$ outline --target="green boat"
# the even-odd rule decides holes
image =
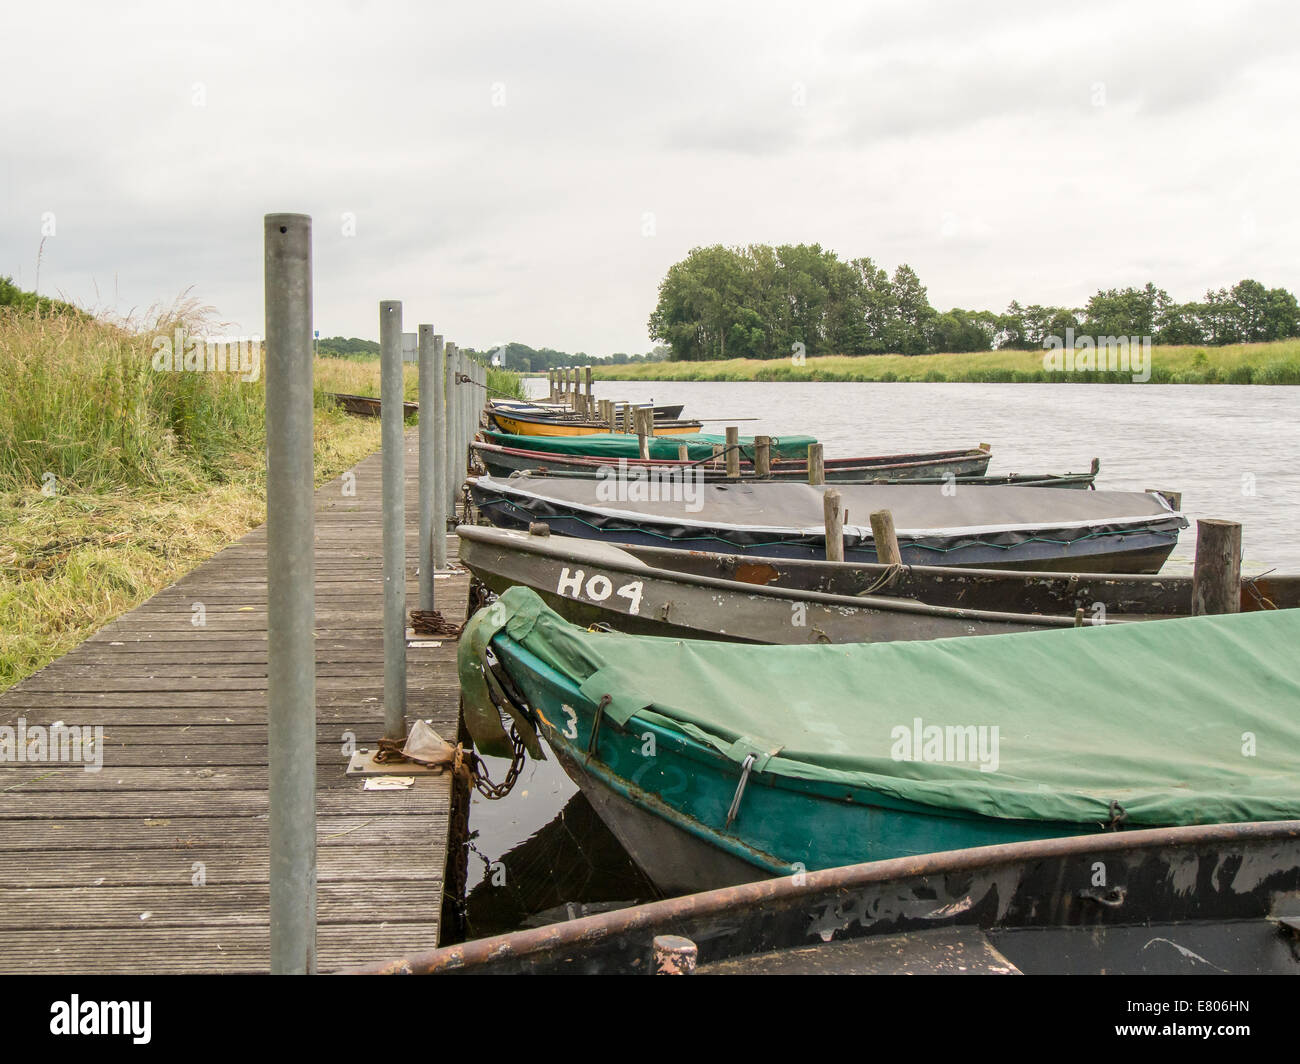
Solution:
[[[1300,610],[1170,620],[1159,624],[1092,627],[967,639],[837,646],[754,646],[586,631],[561,619],[529,588],[514,587],[473,618],[461,640],[459,666],[467,725],[481,753],[509,755],[517,742],[539,757],[544,741],[648,877],[667,894],[706,889],[777,875],[966,848],[1125,829],[1300,818],[1300,781],[1294,772],[1294,751],[1300,748]],[[516,733],[513,742],[503,729],[502,712]]]
[[[618,433],[604,433],[581,436],[525,436],[484,430],[483,435],[490,442],[504,447],[531,451],[602,458],[623,458],[634,459],[639,457],[639,439],[637,435]],[[715,445],[725,447],[726,436],[701,432],[648,437],[650,459],[677,460],[680,445],[687,445],[689,460],[698,461],[712,457]],[[807,447],[818,442],[814,437],[802,435],[771,437],[770,456],[773,461],[792,459],[807,460]],[[752,460],[754,455],[754,437],[742,436],[738,439],[742,456]]]

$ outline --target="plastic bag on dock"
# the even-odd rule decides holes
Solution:
[[[450,765],[454,757],[454,748],[445,740],[424,720],[416,720],[411,728],[402,752],[404,756],[413,761],[427,765]]]

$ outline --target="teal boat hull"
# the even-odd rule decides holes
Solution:
[[[572,682],[503,634],[491,643],[510,678],[532,708],[538,729],[567,773],[645,874],[666,895],[733,885],[754,879],[965,848],[1087,834],[1104,829],[1102,824],[1009,820],[937,809],[897,799],[866,787],[799,779],[758,772],[748,774],[739,802],[735,802],[743,771],[734,761],[684,734],[633,715],[623,727],[604,717]]]

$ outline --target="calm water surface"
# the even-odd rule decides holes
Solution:
[[[1194,518],[1214,517],[1242,522],[1246,573],[1300,569],[1300,387],[812,383],[608,382],[595,385],[598,398],[685,403],[684,416],[708,419],[703,430],[721,433],[732,422],[746,435],[808,434],[822,441],[827,458],[965,447],[984,442],[993,445],[990,473],[1086,472],[1093,457],[1101,458],[1100,489],[1177,489],[1194,527],[1185,532],[1164,570],[1189,573],[1195,547]],[[475,937],[652,898],[654,893],[553,760],[529,766],[512,795],[496,803],[475,796],[470,821],[477,853],[470,856],[469,935]],[[531,380],[531,395],[545,394],[545,380]],[[504,764],[493,763],[494,779],[504,771]]]

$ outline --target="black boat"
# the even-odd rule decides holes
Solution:
[[[1278,821],[1121,831],[958,850],[808,872],[708,891],[406,956],[356,969],[370,974],[651,974],[694,971],[703,974],[1194,974],[1253,973],[1300,974],[1300,821]]]
[[[1033,487],[975,486],[946,491],[927,484],[836,485],[847,517],[843,530],[845,561],[873,563],[878,560],[868,515],[884,509],[892,513],[903,563],[912,564],[1086,572],[1158,572],[1188,521],[1156,493],[1101,491],[1082,492]],[[555,533],[611,542],[723,551],[762,557],[809,559],[825,557],[824,486],[774,482],[702,482],[635,476],[611,465],[608,476],[590,479],[468,478],[475,505],[497,527],[527,528],[534,521],[546,522]]]

